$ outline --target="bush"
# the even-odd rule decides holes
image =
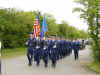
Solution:
[[[98,46],[97,45],[93,45],[92,47],[93,51],[93,57],[96,62],[100,62],[100,42]]]

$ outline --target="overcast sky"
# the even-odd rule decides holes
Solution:
[[[72,13],[73,8],[78,7],[76,6],[80,6],[73,1],[75,0],[0,0],[0,7],[3,7],[10,8],[8,7],[20,9],[27,11],[34,10],[38,10],[42,12],[43,13],[49,13],[53,15],[56,19],[57,21],[55,22],[60,23],[61,23],[62,20],[66,21],[71,25],[77,27],[78,29],[82,29],[87,30],[88,26],[87,25],[83,20],[79,18],[79,13]]]

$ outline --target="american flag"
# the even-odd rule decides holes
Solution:
[[[35,20],[34,19],[34,23],[33,27],[34,31],[33,30],[34,34],[33,35],[35,38],[40,35],[40,27],[38,19],[38,15],[35,16],[37,16]]]

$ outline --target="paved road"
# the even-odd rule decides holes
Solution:
[[[51,63],[49,63],[49,67],[48,68],[44,68],[43,65],[44,65],[42,61],[41,60],[41,65],[38,67],[37,68],[34,62],[33,63],[33,64],[30,68],[27,64],[27,60],[26,56],[22,56],[14,58],[13,58],[2,60],[2,67],[3,65],[2,70],[2,75],[100,75],[100,74],[97,74],[88,70],[85,66],[85,64],[86,64],[92,61],[91,57],[90,56],[90,51],[87,47],[85,50],[80,51],[80,59],[77,61],[74,60],[73,54],[61,60],[59,60],[55,69],[51,67]]]

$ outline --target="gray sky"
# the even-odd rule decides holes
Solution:
[[[20,9],[27,11],[34,10],[39,10],[43,12],[41,13],[49,13],[53,15],[56,19],[57,21],[55,22],[60,23],[61,23],[62,20],[66,21],[71,25],[77,27],[79,29],[87,30],[88,27],[87,24],[84,22],[85,21],[79,18],[79,13],[72,13],[73,8],[78,7],[76,6],[80,6],[72,1],[75,1],[73,0],[0,0],[0,7],[4,7],[9,8],[9,7],[13,8],[11,7],[15,8]]]

